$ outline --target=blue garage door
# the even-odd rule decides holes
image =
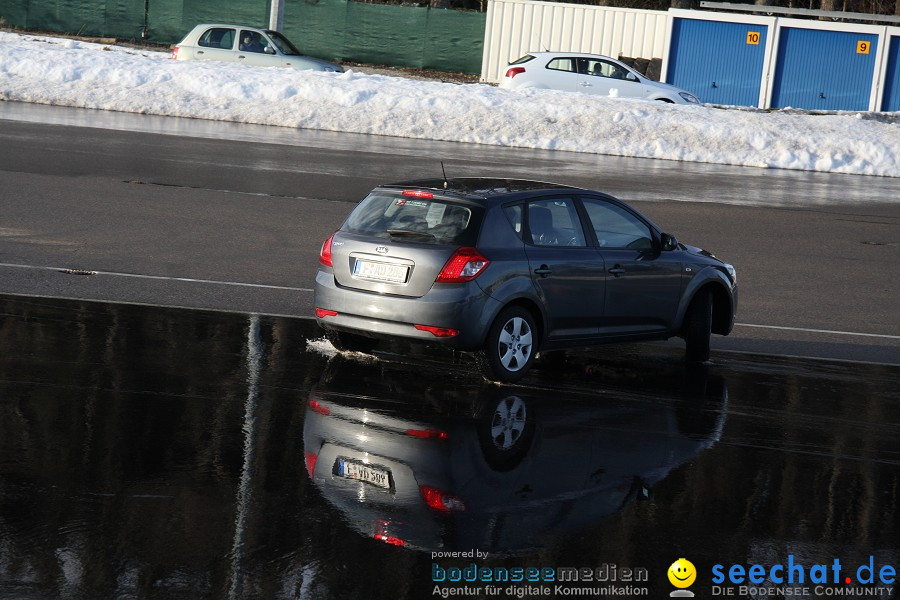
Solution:
[[[675,18],[673,24],[667,76],[667,82],[685,89],[698,96],[703,102],[732,105],[757,106],[759,97],[768,28],[764,25],[758,25]]]
[[[891,38],[890,44],[888,50],[888,56],[886,70],[885,88],[881,108],[882,111],[900,111],[900,36],[896,36]]]
[[[781,32],[773,87],[772,106],[777,108],[790,107],[808,109],[839,110],[868,110],[877,52],[878,35],[793,28],[782,28]]]

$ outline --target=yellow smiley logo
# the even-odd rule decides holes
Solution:
[[[670,583],[677,588],[689,588],[695,581],[697,572],[693,564],[684,558],[680,558],[669,567],[668,576]]]

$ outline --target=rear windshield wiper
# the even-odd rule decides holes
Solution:
[[[433,239],[436,237],[434,235],[426,232],[417,231],[401,229],[388,229],[387,232],[389,235],[399,237],[412,237],[429,238]]]

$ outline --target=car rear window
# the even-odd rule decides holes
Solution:
[[[405,196],[400,193],[372,192],[352,212],[341,230],[399,241],[405,241],[441,244],[475,245],[483,210],[477,207],[466,206],[443,199]]]
[[[508,64],[512,65],[516,65],[525,63],[530,61],[536,58],[532,55],[524,55],[515,61]]]

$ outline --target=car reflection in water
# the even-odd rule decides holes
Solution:
[[[524,553],[545,547],[567,532],[601,521],[637,500],[649,498],[650,489],[674,469],[716,443],[726,419],[727,390],[723,381],[701,370],[680,373],[682,390],[673,394],[671,380],[649,391],[617,393],[605,375],[602,386],[610,392],[513,389],[484,384],[454,385],[444,377],[378,361],[366,364],[338,356],[331,359],[319,384],[312,389],[305,414],[304,441],[306,467],[317,488],[359,534],[399,546],[427,550],[483,550],[495,555]]]

